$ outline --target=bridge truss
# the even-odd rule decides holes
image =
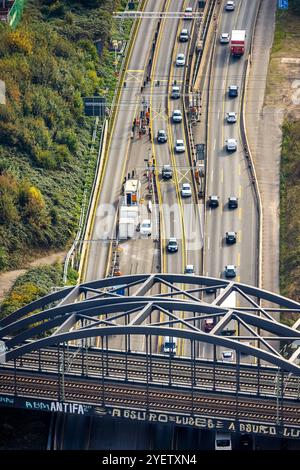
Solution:
[[[90,338],[109,338],[116,335],[125,335],[129,338],[136,335],[147,336],[171,336],[194,342],[202,342],[234,350],[238,361],[240,354],[247,354],[290,373],[300,375],[300,367],[298,363],[300,339],[300,304],[294,301],[273,293],[232,281],[190,275],[170,274],[147,274],[107,278],[64,289],[46,296],[18,310],[0,321],[0,338],[3,340],[1,362],[11,361],[29,352],[62,343]],[[226,307],[226,299],[235,291],[238,307]],[[214,326],[210,332],[203,332],[203,321],[209,318],[214,320]],[[227,337],[223,334],[231,321],[236,325],[234,336]],[[294,318],[294,324],[290,327],[278,320],[279,314],[281,319]]]
[[[233,281],[191,275],[169,274],[140,274],[107,278],[63,289],[35,301],[0,320],[0,335],[2,346],[0,377],[0,403],[10,406],[40,408],[50,411],[74,412],[74,407],[83,406],[90,413],[103,414],[134,419],[163,419],[167,422],[206,428],[216,427],[239,432],[246,426],[271,435],[300,438],[300,367],[298,363],[300,336],[300,304],[276,294]],[[163,352],[164,337],[178,338],[176,355]],[[214,319],[211,331],[202,331],[207,319]],[[229,350],[234,353],[230,361],[224,360],[223,352]],[[280,322],[289,317],[292,327]],[[230,336],[226,336],[228,328],[232,331]],[[228,300],[234,295],[234,302]]]

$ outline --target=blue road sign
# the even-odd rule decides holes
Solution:
[[[278,8],[281,9],[288,9],[288,0],[278,0]]]

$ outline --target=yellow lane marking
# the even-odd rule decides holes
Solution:
[[[153,106],[154,84],[154,76],[156,68],[159,50],[162,38],[162,33],[164,29],[165,23],[165,18],[163,18],[157,41],[157,46],[155,49],[153,60],[153,66],[151,79],[150,96],[150,125],[152,140],[152,155],[156,162],[156,154],[153,135]],[[160,222],[160,237],[161,259],[161,270],[163,273],[166,272],[166,251],[165,246],[162,245],[165,239],[165,228],[163,215],[162,210],[162,195],[161,190],[158,170],[155,164],[155,176],[158,195],[159,206]],[[160,335],[158,338],[158,352],[161,352],[162,348],[162,338]],[[165,315],[159,312],[159,321],[165,321]],[[161,293],[167,293],[167,289],[164,284],[161,289]],[[170,0],[168,0],[164,11],[168,11],[170,4]]]
[[[135,70],[133,69],[129,69],[128,68],[127,73],[143,73],[144,71],[144,69],[139,69]]]

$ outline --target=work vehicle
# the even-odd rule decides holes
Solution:
[[[229,98],[230,97],[237,97],[238,95],[239,87],[236,85],[230,85],[228,89]]]
[[[174,123],[178,123],[182,122],[182,114],[180,110],[174,110],[172,115],[172,119]]]
[[[228,44],[230,41],[230,34],[228,33],[222,33],[220,36],[220,43],[223,44]]]
[[[174,99],[179,99],[180,97],[180,87],[176,85],[173,85],[172,87],[171,94],[171,98]]]
[[[171,237],[168,242],[167,247],[167,251],[171,253],[173,252],[177,252],[178,250],[178,245],[177,241],[175,237]]]
[[[182,184],[181,195],[183,197],[190,197],[192,196],[192,192],[190,183],[184,183]]]
[[[176,66],[184,66],[185,64],[185,55],[182,53],[181,53],[177,55],[176,62]]]
[[[231,36],[231,43],[230,48],[231,46],[231,53],[233,56],[237,56],[239,57],[243,55],[245,51],[245,45],[246,31],[244,30],[233,30]]]
[[[185,270],[185,274],[194,274],[194,265],[190,264],[188,265],[186,265]]]
[[[186,20],[191,20],[193,19],[192,15],[193,11],[193,8],[192,7],[188,7],[185,9],[184,18]]]
[[[231,0],[228,0],[225,5],[225,10],[229,11],[233,11],[235,8],[235,2]]]
[[[145,235],[150,236],[152,231],[152,228],[150,219],[146,219],[141,223],[140,230],[141,235]]]
[[[230,232],[226,232],[226,244],[231,245],[236,243],[237,239],[237,233],[232,231]]]
[[[204,320],[204,332],[210,332],[213,328],[215,324],[215,320],[213,318],[209,318]]]
[[[158,143],[166,143],[167,141],[167,134],[165,130],[158,130],[157,135],[157,139]]]
[[[184,141],[181,139],[177,139],[175,145],[175,151],[176,153],[180,153],[185,152],[185,148]]]
[[[225,277],[228,278],[232,278],[236,277],[236,266],[232,265],[226,265],[225,268]]]
[[[216,431],[215,438],[215,450],[232,450],[231,434],[229,433],[223,433]]]
[[[238,208],[238,198],[234,196],[230,196],[228,199],[228,208],[230,209],[234,209]]]
[[[183,28],[179,36],[179,41],[182,42],[187,42],[189,39],[189,33],[187,29]]]
[[[211,208],[217,208],[219,205],[219,196],[215,195],[211,195],[210,197],[209,195],[208,206]]]
[[[233,138],[230,138],[225,141],[226,146],[226,150],[229,152],[236,151],[237,149],[237,140]]]
[[[235,112],[228,112],[226,116],[226,119],[227,123],[236,123],[237,119],[237,113]]]
[[[171,179],[173,174],[173,172],[171,166],[168,164],[164,164],[162,170],[162,178],[166,180]]]
[[[228,361],[233,361],[234,357],[234,352],[232,351],[223,351],[222,354],[222,359]]]
[[[163,352],[166,353],[172,354],[176,354],[177,348],[177,337],[171,338],[173,337],[166,336],[165,338],[164,336],[163,348]]]

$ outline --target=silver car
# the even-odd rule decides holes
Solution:
[[[176,66],[185,66],[185,55],[182,53],[181,53],[177,55],[176,62]]]
[[[181,139],[177,139],[176,142],[175,147],[175,151],[176,153],[180,153],[185,152],[185,148],[184,141]]]
[[[180,110],[174,110],[173,112],[172,119],[174,123],[178,123],[182,122],[182,114]]]
[[[226,148],[228,152],[235,151],[237,150],[237,140],[233,138],[230,138],[226,140]]]
[[[228,112],[226,116],[226,119],[228,123],[236,123],[237,121],[237,113],[233,112]]]
[[[220,43],[223,44],[228,44],[230,40],[230,36],[229,33],[222,33],[220,36]]]

